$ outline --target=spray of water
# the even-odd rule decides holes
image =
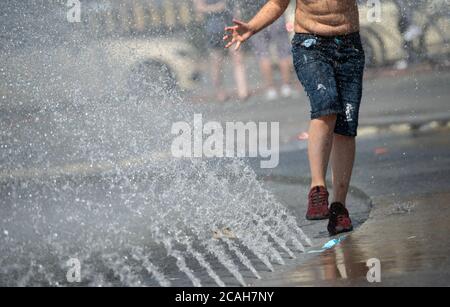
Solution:
[[[22,33],[23,37],[34,40],[18,42],[10,28],[5,33],[10,34],[1,48],[6,57],[3,77],[10,90],[2,101],[0,120],[1,143],[0,151],[0,286],[71,286],[66,277],[68,259],[78,259],[81,265],[81,285],[106,286],[247,285],[244,272],[250,272],[254,278],[261,278],[261,264],[273,272],[275,264],[284,264],[287,256],[293,258],[311,242],[298,226],[295,220],[258,181],[255,173],[244,161],[237,159],[210,160],[194,159],[173,159],[170,154],[172,122],[192,120],[194,110],[178,91],[165,81],[152,83],[131,79],[133,92],[124,93],[117,90],[123,79],[118,71],[119,64],[129,62],[130,43],[116,38],[93,42],[78,32],[57,33],[64,43],[53,49],[55,36],[44,28],[29,27],[29,33]],[[27,6],[6,0],[1,6],[9,15],[9,25],[19,24],[15,19]],[[164,71],[156,69],[150,71],[152,76],[164,76]],[[45,24],[56,21],[40,16]],[[30,75],[18,73],[23,67]],[[73,41],[65,40],[68,34]],[[10,9],[17,9],[15,16]]]

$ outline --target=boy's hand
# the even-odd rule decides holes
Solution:
[[[233,20],[234,26],[227,27],[226,26],[225,31],[229,33],[224,36],[223,40],[228,42],[225,47],[225,48],[229,48],[236,44],[235,50],[239,50],[240,47],[242,43],[249,39],[254,33],[248,24],[238,20]]]

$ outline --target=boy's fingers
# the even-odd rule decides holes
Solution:
[[[228,26],[230,27],[226,27],[225,30],[227,32],[234,31],[238,29],[238,26]]]
[[[234,18],[233,23],[235,23],[237,25],[243,26],[247,25],[245,23],[239,20],[235,19]]]
[[[241,43],[242,42],[238,41],[235,48],[235,51],[238,51],[240,49]]]
[[[235,41],[233,39],[232,41],[226,44],[225,48],[229,48],[233,45]]]

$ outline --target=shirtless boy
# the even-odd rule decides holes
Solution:
[[[308,151],[312,179],[308,202],[307,220],[329,219],[328,232],[332,235],[352,231],[353,226],[345,205],[355,158],[355,144],[362,91],[363,74],[365,58],[359,34],[359,16],[356,0],[297,0],[295,28],[296,34],[292,43],[295,70],[309,98],[311,106],[311,116]],[[288,7],[290,0],[271,0],[248,22],[234,20],[234,25],[226,28],[227,35],[223,39],[227,41],[226,49],[235,45],[236,50],[248,39],[278,19]],[[333,203],[329,205],[326,177],[329,161],[332,167]]]

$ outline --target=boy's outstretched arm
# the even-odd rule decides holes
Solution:
[[[224,40],[229,42],[224,47],[229,48],[235,44],[236,44],[235,50],[238,50],[243,42],[247,40],[252,36],[271,24],[275,21],[284,13],[288,6],[291,0],[269,0],[261,9],[248,23],[238,20],[233,20],[234,26],[225,27],[225,31],[228,33],[224,36]]]

